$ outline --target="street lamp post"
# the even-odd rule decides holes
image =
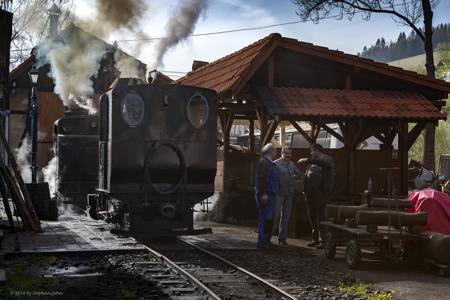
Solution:
[[[38,106],[37,87],[37,83],[39,75],[39,71],[34,64],[29,73],[30,78],[32,83],[31,104],[29,111],[29,115],[31,122],[31,133],[32,155],[31,167],[32,177],[32,183],[36,183],[37,171],[37,144],[38,122],[38,111],[39,107]]]

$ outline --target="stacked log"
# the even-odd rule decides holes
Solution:
[[[447,265],[450,265],[450,235],[434,232],[425,232],[421,234],[425,237],[421,243],[424,254],[426,257],[430,258],[439,263]]]
[[[390,204],[391,209],[396,209],[398,204],[399,209],[413,208],[412,207],[412,201],[408,199],[398,199],[396,200],[392,199],[390,200],[386,198],[371,198],[369,204],[370,202],[370,206],[377,207],[388,208]]]
[[[428,220],[428,216],[426,212],[411,213],[407,213],[392,211],[367,211],[361,210],[357,212],[355,217],[358,225],[367,225],[372,224],[376,225],[385,226],[390,225],[395,227],[406,226],[425,226]]]
[[[328,219],[332,219],[335,223],[343,224],[347,219],[355,219],[355,216],[358,211],[363,210],[375,210],[375,208],[370,207],[367,205],[351,206],[331,205],[327,205],[326,208],[325,214]]]

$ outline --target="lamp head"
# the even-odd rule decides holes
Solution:
[[[38,69],[37,69],[35,64],[33,64],[32,68],[29,72],[29,74],[31,81],[33,85],[36,85],[38,80],[39,74],[39,73]]]

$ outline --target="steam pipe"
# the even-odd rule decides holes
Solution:
[[[36,183],[37,171],[37,150],[38,116],[39,110],[36,84],[33,84],[32,90],[31,101],[30,115],[31,125],[31,138],[32,150],[31,165],[32,179],[32,183]]]

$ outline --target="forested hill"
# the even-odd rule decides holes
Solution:
[[[423,42],[419,36],[413,31],[407,36],[405,32],[401,32],[395,42],[386,42],[384,38],[377,39],[376,44],[369,47],[364,46],[363,51],[357,55],[383,62],[388,62],[417,55],[424,53],[424,49]],[[450,24],[441,24],[433,28],[433,45],[435,48],[440,44],[449,42],[450,38]]]

